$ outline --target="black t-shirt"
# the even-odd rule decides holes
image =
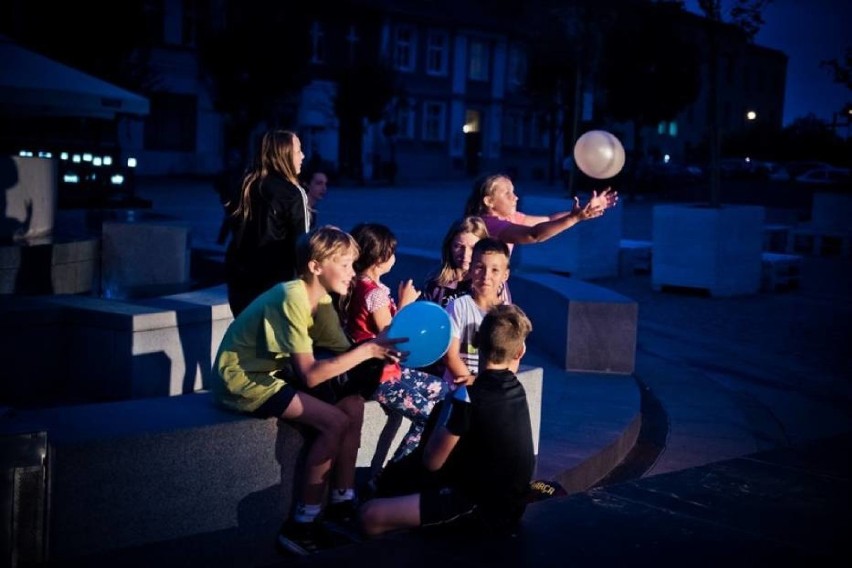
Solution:
[[[390,464],[383,473],[379,489],[380,495],[396,495],[418,492],[427,487],[456,486],[477,503],[483,521],[497,529],[512,527],[524,513],[535,463],[530,417],[525,391],[515,375],[510,370],[485,370],[480,373],[473,385],[467,388],[470,401],[464,420],[451,419],[448,428],[461,437],[444,465],[437,473],[429,474],[423,465],[423,453],[427,440],[439,422],[444,405],[451,404],[450,395],[433,408],[419,446],[416,450],[398,463]]]

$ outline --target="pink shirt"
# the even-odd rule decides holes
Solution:
[[[502,240],[501,234],[505,228],[511,225],[523,225],[526,215],[517,211],[512,214],[508,220],[501,219],[492,215],[485,215],[481,216],[484,222],[490,236]],[[511,254],[514,244],[510,243],[506,243]]]

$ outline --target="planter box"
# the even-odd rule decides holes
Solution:
[[[761,287],[761,258],[765,212],[762,206],[724,205],[718,209],[696,204],[675,204],[654,206],[653,220],[652,287],[659,291],[665,286],[705,289],[713,296],[720,297],[756,293]]]

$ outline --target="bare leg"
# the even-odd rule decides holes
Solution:
[[[335,489],[347,489],[354,488],[356,471],[357,455],[360,444],[364,410],[364,399],[359,395],[352,395],[344,398],[337,403],[336,407],[344,412],[349,419],[348,426],[342,438],[334,472],[334,481],[333,485]]]
[[[341,443],[349,427],[349,420],[344,412],[335,407],[302,392],[296,394],[282,415],[282,418],[311,426],[318,431],[318,435],[309,448],[306,459],[304,482],[302,490],[302,502],[307,505],[320,505],[328,482],[329,471],[341,448]],[[354,477],[354,461],[353,463],[353,479]]]
[[[369,536],[377,536],[393,530],[418,527],[421,523],[420,510],[420,494],[412,494],[398,497],[373,499],[367,502],[359,509],[361,527],[364,533]]]

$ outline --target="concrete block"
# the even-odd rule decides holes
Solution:
[[[613,373],[632,373],[634,369],[638,315],[638,306],[635,301],[605,288],[578,279],[548,274],[537,274],[534,278],[524,275],[511,277],[510,282],[514,302],[522,308],[530,318],[534,327],[530,340],[543,349],[548,354],[564,362],[565,370]]]
[[[655,205],[653,212],[652,286],[656,291],[668,286],[705,289],[713,296],[721,297],[755,293],[759,290],[761,273],[761,255],[763,244],[764,208],[759,206],[727,205],[717,208],[691,204]]]
[[[619,275],[628,275],[640,273],[649,273],[651,269],[652,243],[649,241],[621,239],[620,243],[619,258]]]
[[[101,295],[107,298],[120,298],[160,295],[185,291],[189,286],[189,263],[190,259],[189,226],[166,224],[104,222],[102,234],[102,272]]]
[[[212,361],[225,330],[232,319],[225,296],[224,286],[215,289],[168,297],[129,302],[82,296],[53,297],[44,300],[63,308],[66,314],[64,322],[66,338],[69,346],[66,359],[71,368],[88,370],[67,379],[75,391],[91,400],[112,400],[185,394],[209,387]]]

